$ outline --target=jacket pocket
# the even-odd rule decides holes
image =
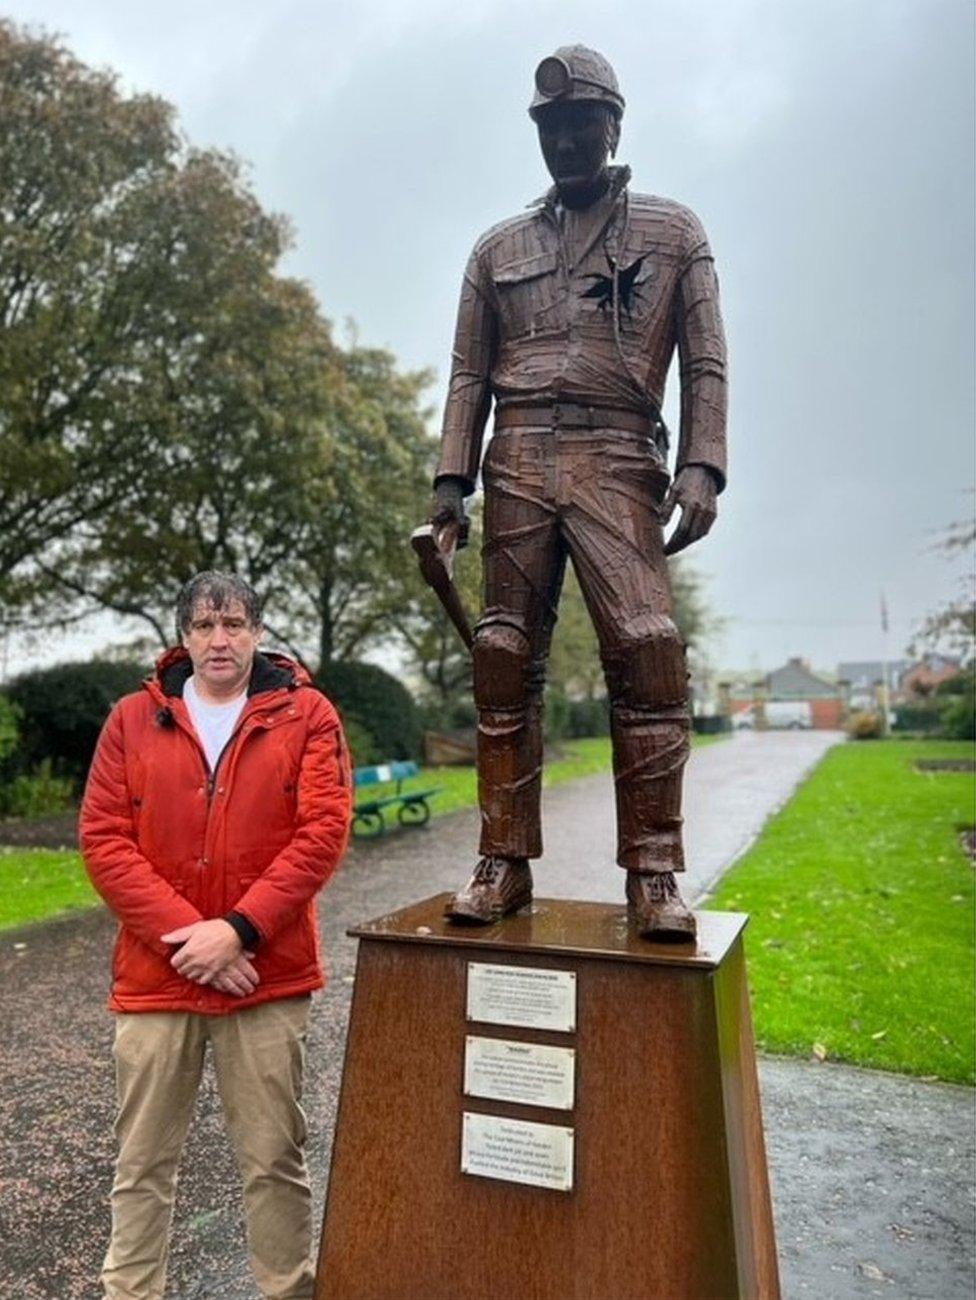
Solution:
[[[496,286],[504,286],[518,284],[555,271],[558,261],[555,251],[547,251],[511,261],[494,269],[491,275]]]
[[[551,316],[555,301],[555,274],[558,264],[557,254],[552,250],[510,261],[493,269],[492,278],[504,337],[518,337],[552,323]]]
[[[169,954],[164,955],[156,952],[123,927],[118,934],[112,956],[113,993],[123,997],[168,996],[184,995],[189,983],[176,972],[170,963]]]
[[[262,983],[266,985],[288,983],[308,977],[318,969],[319,959],[314,905],[305,904],[295,918],[269,940],[264,940],[258,945],[254,962]]]

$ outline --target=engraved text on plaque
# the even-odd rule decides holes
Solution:
[[[467,1016],[469,1020],[505,1025],[570,1032],[576,1029],[576,972],[520,966],[506,966],[475,962],[468,962]]]
[[[574,1099],[575,1049],[469,1035],[466,1040],[464,1080],[464,1090],[467,1095],[565,1110],[573,1109]]]
[[[461,1169],[464,1173],[569,1192],[573,1185],[573,1164],[574,1132],[572,1128],[524,1121],[471,1112],[463,1112]]]

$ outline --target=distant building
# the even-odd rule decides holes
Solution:
[[[903,660],[890,661],[888,665],[889,702],[892,706],[930,696],[940,684],[957,676],[962,669],[958,660],[936,654],[928,654],[919,661]],[[882,661],[857,661],[837,664],[838,684],[851,712],[872,711],[880,708],[885,668]]]
[[[840,663],[837,667],[838,684],[850,710],[854,712],[873,711],[879,707],[881,689],[884,679],[885,665],[880,661],[857,661]],[[897,660],[888,663],[888,681],[891,704],[901,700],[901,683],[905,674],[912,666],[910,660]]]
[[[810,726],[819,729],[837,729],[843,725],[844,703],[837,685],[814,673],[807,662],[799,657],[792,657],[781,667],[769,673],[764,682],[764,692],[769,705],[806,704]],[[772,707],[767,709],[769,722],[774,724],[778,715],[792,719],[794,713],[799,716],[798,711]],[[796,725],[792,721],[784,721],[784,725]]]
[[[958,676],[962,670],[959,660],[933,653],[925,655],[921,661],[907,668],[900,681],[901,694],[904,699],[913,699],[925,698],[933,694],[938,686]]]
[[[836,685],[817,675],[812,671],[808,663],[799,657],[793,657],[783,666],[769,673],[764,681],[769,700],[790,701],[834,697],[838,694]]]

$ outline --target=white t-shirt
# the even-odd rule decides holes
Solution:
[[[231,736],[247,701],[246,691],[226,702],[218,704],[209,703],[201,699],[196,688],[194,676],[190,675],[184,684],[183,697],[192,722],[206,754],[209,770],[213,772],[220,756]]]

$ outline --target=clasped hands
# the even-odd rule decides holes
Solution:
[[[174,969],[186,978],[202,985],[208,985],[236,997],[244,997],[252,993],[259,983],[259,975],[252,964],[253,952],[244,951],[240,936],[226,920],[217,918],[210,920],[202,920],[161,935],[162,942],[181,945],[169,960]]]

